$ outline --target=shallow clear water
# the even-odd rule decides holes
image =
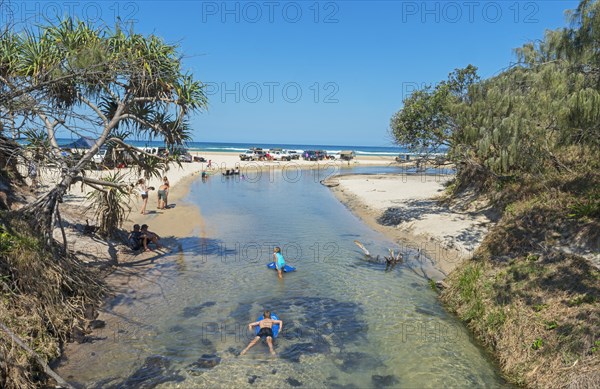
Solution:
[[[260,386],[274,388],[301,386],[309,388],[438,387],[503,387],[503,382],[485,354],[473,343],[464,327],[444,311],[425,280],[402,264],[386,272],[385,264],[368,262],[352,240],[358,239],[375,255],[386,255],[389,248],[398,248],[395,244],[364,225],[342,205],[319,182],[328,171],[299,171],[295,175],[275,171],[232,178],[213,176],[206,182],[194,182],[187,200],[198,205],[205,220],[205,228],[198,227],[197,235],[180,240],[182,252],[175,260],[157,266],[146,274],[148,288],[142,293],[126,292],[113,303],[112,313],[123,316],[118,328],[99,334],[106,339],[90,346],[88,357],[70,361],[64,371],[74,377],[73,381],[87,387],[184,387],[231,388]],[[276,358],[270,358],[266,344],[258,344],[243,357],[236,356],[252,338],[246,324],[256,320],[262,309],[272,309],[284,322],[284,329],[275,342]],[[278,281],[275,271],[266,268],[275,245],[280,246],[288,263],[298,269]],[[417,253],[404,250],[410,264],[418,262]],[[362,168],[362,172],[386,170]],[[216,367],[208,367],[218,359]]]

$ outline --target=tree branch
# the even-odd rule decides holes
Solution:
[[[80,181],[87,185],[94,186],[92,185],[97,185],[106,186],[114,188],[121,189],[129,186],[129,184],[123,183],[119,183],[96,179],[84,177],[79,176],[79,177],[74,178],[74,182]],[[99,189],[96,186],[95,189]]]
[[[94,111],[99,117],[102,121],[105,127],[108,126],[108,120],[107,118],[98,107],[86,98],[83,95],[79,94],[79,99]]]
[[[46,362],[34,351],[24,342],[7,327],[0,321],[0,328],[18,345],[37,361],[39,365],[43,368],[44,372],[55,380],[60,385],[70,389],[76,389],[72,386],[50,368]]]

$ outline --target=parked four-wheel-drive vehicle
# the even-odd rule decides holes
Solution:
[[[304,160],[315,161],[317,161],[322,160],[327,158],[327,152],[323,150],[308,150],[304,152],[303,156]]]
[[[266,158],[266,153],[260,148],[252,148],[239,155],[240,159],[240,160],[244,161],[249,160],[262,160]]]
[[[348,161],[352,160],[355,156],[355,152],[350,150],[344,150],[346,151],[341,151],[339,155],[341,160]]]
[[[238,156],[241,158],[239,159],[243,161],[250,160],[254,160],[256,156],[256,155],[255,151],[251,150],[248,150]]]
[[[305,160],[312,161],[316,161],[318,158],[315,150],[305,150],[303,154],[303,159]]]
[[[275,151],[272,151],[270,152],[270,156],[272,160],[289,161],[291,160],[291,156],[284,150],[280,151],[279,150]]]
[[[291,160],[296,160],[300,159],[301,155],[302,154],[295,150],[283,150],[287,152],[290,157]]]
[[[102,146],[92,158],[92,161],[97,164],[101,164],[104,163],[105,160],[107,155],[108,149],[108,147]]]

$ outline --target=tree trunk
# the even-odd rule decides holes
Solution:
[[[59,254],[57,243],[53,236],[54,229],[57,224],[62,228],[59,210],[59,204],[63,202],[63,197],[66,192],[75,179],[76,173],[72,171],[68,171],[62,178],[59,184],[54,187],[51,191],[45,194],[32,203],[22,208],[19,213],[23,214],[34,232],[42,236],[45,246],[50,249],[55,257]],[[64,248],[62,249],[66,250],[66,241],[63,242]]]

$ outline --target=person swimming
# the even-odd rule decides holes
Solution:
[[[274,336],[272,327],[275,325],[279,325],[279,331],[281,331],[283,327],[283,322],[280,320],[275,320],[271,318],[271,314],[269,310],[265,310],[263,313],[263,319],[249,324],[247,329],[252,330],[254,326],[259,326],[260,329],[256,336],[240,354],[243,355],[252,347],[262,338],[265,338],[269,347],[270,352],[272,355],[276,355],[275,350],[274,352],[272,341]]]

